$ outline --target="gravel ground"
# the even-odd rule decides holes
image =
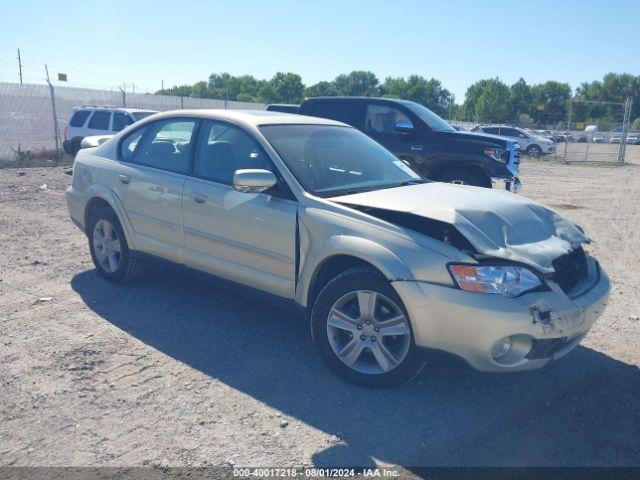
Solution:
[[[126,288],[105,283],[94,271],[84,236],[68,221],[63,192],[70,181],[61,168],[27,169],[22,177],[13,168],[0,171],[0,465],[31,466],[271,466],[314,465],[507,466],[640,465],[640,289],[637,284],[640,261],[640,164],[615,168],[526,161],[522,168],[523,194],[552,206],[581,224],[594,241],[590,248],[609,272],[614,287],[608,308],[579,348],[561,361],[537,372],[503,375],[481,374],[455,362],[435,358],[415,382],[392,390],[370,391],[346,385],[329,372],[314,352],[305,322],[291,313],[253,299],[224,285],[212,285],[181,273],[156,270]]]

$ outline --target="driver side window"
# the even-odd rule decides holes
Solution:
[[[182,174],[187,174],[189,169],[192,136],[196,125],[196,120],[180,119],[157,121],[149,127],[150,131],[143,144],[136,150],[134,162],[138,164]]]
[[[410,119],[401,111],[395,108],[384,105],[372,104],[368,104],[366,110],[365,131],[368,133],[393,135],[398,133],[399,130],[407,131],[413,129],[414,127]]]
[[[263,150],[249,134],[240,128],[225,123],[207,120],[203,122],[200,130],[194,168],[194,174],[199,177],[227,185],[232,185],[235,171],[243,169],[260,169],[273,171],[270,161]]]

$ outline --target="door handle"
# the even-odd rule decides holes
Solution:
[[[202,204],[205,203],[206,199],[206,195],[199,193],[194,193],[193,196],[195,202],[198,203]]]
[[[415,144],[416,145],[411,145],[411,150],[414,151],[422,151],[423,149],[423,145]]]
[[[130,178],[129,176],[120,174],[119,173],[118,177],[120,181],[124,184],[129,184],[131,179]]]

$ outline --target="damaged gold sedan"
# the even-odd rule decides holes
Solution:
[[[606,273],[583,248],[590,241],[579,227],[547,208],[511,193],[427,181],[381,146],[352,127],[319,118],[263,112],[181,111],[150,116],[99,146],[81,151],[75,161],[73,183],[66,194],[72,219],[86,234],[97,271],[109,281],[126,282],[140,275],[146,262],[159,258],[257,289],[299,306],[310,316],[312,337],[321,356],[332,370],[349,382],[376,387],[394,386],[415,376],[424,364],[422,349],[438,349],[460,356],[477,370],[503,372],[539,368],[569,352],[581,341],[606,305],[610,287]]]

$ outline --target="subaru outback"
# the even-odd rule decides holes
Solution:
[[[299,307],[310,317],[311,335],[321,357],[334,372],[350,382],[373,387],[389,387],[413,378],[424,365],[423,349],[436,349],[455,354],[480,371],[507,372],[540,368],[570,351],[583,339],[607,302],[610,286],[606,273],[584,248],[590,242],[581,228],[546,207],[510,193],[469,186],[427,181],[371,138],[352,127],[334,120],[270,112],[200,110],[167,112],[137,122],[99,146],[79,151],[66,197],[71,218],[85,233],[96,270],[108,281],[120,283],[136,279],[149,261],[158,258],[265,292]]]

